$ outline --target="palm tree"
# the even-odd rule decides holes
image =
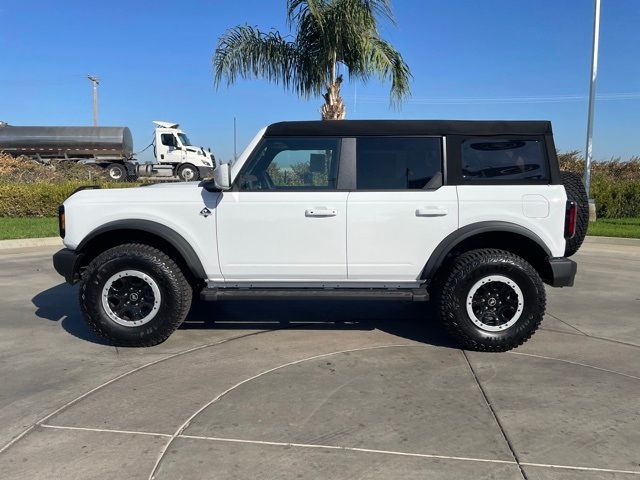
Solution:
[[[409,82],[411,75],[408,67],[399,52],[379,35],[378,18],[395,23],[389,0],[287,0],[287,15],[289,27],[295,27],[295,37],[283,36],[275,30],[265,32],[250,26],[238,26],[228,30],[220,37],[213,60],[216,87],[225,79],[227,85],[233,84],[239,76],[244,79],[259,77],[267,79],[294,91],[300,96],[307,98],[321,94],[325,101],[321,108],[322,119],[344,119],[346,111],[339,89],[343,80],[342,72],[346,71],[349,76],[365,81],[374,75],[383,80],[391,80],[390,96],[392,104],[397,104],[410,93]]]

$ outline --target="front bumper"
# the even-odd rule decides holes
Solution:
[[[574,286],[574,280],[577,270],[577,263],[565,257],[560,257],[558,258],[550,258],[549,262],[551,273],[549,284],[554,287]]]
[[[79,254],[74,251],[65,248],[57,252],[53,255],[53,265],[56,272],[63,276],[68,283],[73,284],[77,282],[80,278],[79,269],[81,262],[82,254]]]
[[[200,179],[202,179],[209,178],[213,176],[214,167],[198,166],[199,175]]]

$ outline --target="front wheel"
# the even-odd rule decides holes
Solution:
[[[543,282],[534,268],[522,258],[510,252],[493,249],[481,249],[467,252],[456,258],[442,276],[441,284],[434,285],[439,315],[444,325],[456,340],[466,349],[480,351],[507,351],[520,345],[529,339],[537,329],[544,316],[546,300]]]
[[[177,169],[177,174],[180,179],[184,181],[197,181],[200,177],[198,168],[193,165],[189,164],[183,164]]]
[[[110,249],[97,256],[89,265],[83,274],[80,287],[80,302],[82,311],[90,327],[101,336],[120,346],[151,346],[163,342],[182,322],[190,309],[192,297],[192,289],[178,265],[165,253],[153,247],[142,244],[125,244]]]

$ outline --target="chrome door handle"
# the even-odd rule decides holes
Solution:
[[[317,208],[314,208],[305,210],[305,217],[329,217],[337,215],[337,209]]]
[[[434,206],[435,207],[423,207],[416,209],[415,216],[424,217],[428,217],[447,216],[448,212],[447,208]]]

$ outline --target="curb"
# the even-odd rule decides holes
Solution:
[[[62,241],[60,237],[46,237],[42,238],[30,238],[22,239],[0,240],[0,251],[4,250],[26,248],[33,247],[56,246],[62,247]]]
[[[611,237],[603,236],[586,236],[584,243],[595,244],[616,245],[620,245],[635,246],[640,247],[640,239],[634,238]]]

